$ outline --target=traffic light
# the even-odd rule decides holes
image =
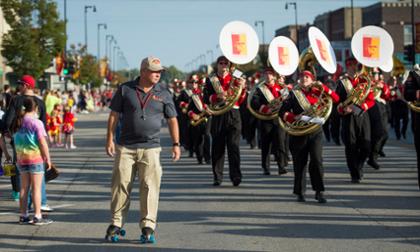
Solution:
[[[413,56],[412,52],[414,48],[413,45],[405,45],[404,48],[404,60],[407,62],[414,62],[414,60],[412,56]]]
[[[68,62],[68,73],[69,75],[73,75],[75,72],[76,71],[75,66],[75,62]]]

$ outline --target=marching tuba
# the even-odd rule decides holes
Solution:
[[[279,117],[279,123],[281,127],[291,135],[296,136],[303,136],[318,131],[323,125],[314,121],[315,118],[320,118],[326,121],[330,115],[332,110],[332,99],[324,90],[322,83],[318,81],[314,81],[311,88],[319,89],[318,101],[314,105],[304,108],[302,115],[309,117],[312,120],[305,121],[301,120],[297,120],[291,123],[288,122]],[[337,66],[336,59],[330,43],[326,36],[317,28],[311,27],[309,30],[310,47],[304,50],[301,54],[299,60],[299,71],[309,70],[315,75],[315,66],[318,64],[322,66],[326,71],[332,74],[336,72]],[[306,99],[302,94],[298,86],[292,91],[298,100],[301,98]]]
[[[299,53],[294,42],[290,39],[286,37],[282,36],[278,36],[272,40],[269,46],[268,51],[268,56],[269,64],[277,74],[285,76],[291,75],[297,69],[299,62]],[[262,88],[266,83],[262,82],[252,88],[250,92],[247,99],[247,107],[251,114],[257,118],[261,120],[272,120],[278,118],[278,113],[284,100],[286,99],[289,93],[288,87],[283,83],[279,83],[283,88],[279,97],[275,98],[265,97],[269,103],[267,105],[271,112],[269,113],[263,113],[257,110],[252,107],[252,102],[254,97],[257,90]]]
[[[360,72],[355,75],[355,82],[358,82],[357,86],[353,88],[349,80],[344,78],[342,81],[347,91],[351,91],[346,100],[339,105],[343,107],[352,105],[356,105],[360,107],[364,102],[368,96],[371,89],[372,82],[369,76],[369,72],[371,68],[379,67],[381,69],[386,72],[391,71],[393,62],[392,55],[394,50],[394,46],[392,38],[387,31],[380,27],[374,26],[366,26],[359,29],[352,38],[351,43],[351,49],[353,54],[357,61],[361,63],[363,67]],[[381,93],[376,90],[376,97]],[[375,33],[375,37],[371,36]]]
[[[349,95],[347,96],[346,100],[340,103],[340,106],[344,107],[354,105],[361,106],[364,102],[368,95],[371,89],[371,80],[369,76],[369,69],[364,66],[363,66],[360,72],[356,74],[355,78],[355,82],[359,84],[355,87],[354,88],[351,82],[348,78],[344,78],[341,80],[343,83],[345,87],[350,87],[352,88],[348,88],[351,90]]]
[[[312,84],[312,88],[317,88],[320,92],[317,103],[310,107],[305,109],[303,115],[308,116],[312,118],[322,118],[325,120],[327,120],[331,113],[332,109],[332,100],[330,96],[326,93],[325,93],[321,82],[316,81]],[[279,117],[279,123],[281,127],[291,135],[296,136],[301,136],[305,135],[310,134],[320,129],[323,126],[320,124],[314,123],[310,121],[305,121],[297,120],[291,123],[283,120],[283,118]],[[300,57],[299,70],[302,71],[309,69],[307,68],[303,68],[309,66],[314,69],[317,62],[317,60],[313,53],[311,48],[309,48],[303,52]],[[299,87],[296,87],[295,90],[299,90]]]
[[[249,63],[256,57],[259,49],[259,44],[258,37],[254,29],[246,23],[241,21],[232,21],[225,25],[220,32],[219,41],[220,48],[224,56],[233,64],[237,65]],[[196,121],[191,121],[191,125],[197,125],[206,120],[206,118],[212,115],[221,115],[232,109],[241,96],[243,89],[243,85],[236,85],[235,80],[243,78],[243,73],[231,65],[230,71],[232,78],[229,84],[229,88],[227,91],[227,95],[224,101],[214,104],[207,104],[206,109],[199,116],[201,117]],[[210,81],[217,81],[218,75],[214,74],[209,77]],[[216,93],[224,92],[221,85],[218,90],[215,89]]]

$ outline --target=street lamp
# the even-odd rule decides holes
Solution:
[[[208,50],[207,49],[207,54],[210,54],[211,56],[210,60],[211,59],[210,65],[213,63],[214,59],[214,53],[212,49]]]
[[[113,63],[112,61],[114,72],[116,71],[115,65],[116,67],[115,60],[115,49],[120,50],[120,47],[118,46],[114,46],[113,49],[113,61],[112,59]]]
[[[84,16],[85,32],[85,39],[86,53],[88,49],[88,40],[87,23],[87,13],[88,9],[92,9],[93,12],[96,12],[96,6],[94,5],[90,5],[88,6],[84,6]]]
[[[105,44],[105,55],[108,61],[110,60],[110,55],[108,53],[108,39],[109,37],[111,41],[114,37],[112,36],[114,35],[106,35]]]
[[[254,24],[256,28],[258,25],[259,24],[261,24],[262,28],[262,40],[263,44],[262,42],[263,46],[265,44],[265,40],[264,27],[264,21],[262,20],[258,20],[257,22],[256,20]]]
[[[296,39],[297,48],[299,51],[299,33],[298,28],[297,11],[297,3],[295,2],[287,2],[285,5],[285,9],[288,10],[288,6],[291,5],[293,5],[295,10],[295,23]]]
[[[97,37],[98,35],[97,40],[97,59],[99,63],[100,60],[100,29],[102,26],[105,30],[107,29],[107,25],[104,23],[100,23],[98,24]]]

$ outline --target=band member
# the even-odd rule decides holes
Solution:
[[[245,101],[241,104],[240,108],[242,125],[242,135],[243,137],[250,146],[251,149],[255,149],[260,144],[257,144],[257,136],[256,132],[258,128],[259,122],[259,121],[255,116],[251,114],[247,108],[247,101]],[[247,85],[247,89],[246,91],[248,96],[254,85],[257,80],[251,77],[249,78],[248,79]]]
[[[223,173],[225,150],[225,146],[227,146],[229,165],[229,170],[230,178],[234,186],[238,186],[242,180],[242,176],[240,168],[240,155],[239,146],[241,131],[241,121],[239,107],[245,99],[246,95],[244,87],[239,99],[235,104],[232,109],[221,115],[213,116],[211,125],[212,145],[211,152],[212,166],[214,177],[214,181],[213,185],[217,186],[221,185],[223,178]],[[221,56],[216,60],[217,68],[217,73],[206,79],[206,85],[204,91],[204,100],[206,104],[217,104],[224,103],[228,95],[231,95],[230,84],[232,77],[229,72],[230,62],[226,57]],[[235,80],[233,85],[245,85],[245,80],[241,79],[239,80]]]
[[[352,183],[360,183],[363,175],[362,170],[364,164],[370,153],[370,147],[371,131],[368,113],[364,113],[374,105],[374,94],[370,91],[363,103],[359,105],[352,104],[344,107],[340,103],[337,108],[342,117],[342,140],[345,146],[345,152],[347,164],[350,172]],[[355,87],[356,88],[359,84],[359,80],[355,78],[358,67],[358,61],[354,58],[348,58],[346,61],[347,74],[338,82],[337,93],[340,97],[340,101],[345,101]]]
[[[270,120],[260,120],[260,125],[259,129],[261,133],[261,147],[262,167],[264,175],[270,175],[270,153],[273,153],[278,166],[278,171],[279,175],[287,173],[286,167],[288,163],[287,157],[286,138],[286,131],[280,127],[278,122],[278,118]],[[283,86],[276,82],[276,75],[273,69],[271,67],[265,69],[265,77],[266,81],[258,87],[251,101],[251,106],[260,113],[269,115],[273,113],[273,108],[268,105],[276,99],[282,99],[288,96],[288,90],[284,83],[284,78],[282,78],[283,82]]]
[[[328,142],[330,142],[332,138],[333,142],[337,145],[340,145],[340,125],[341,119],[339,114],[338,113],[337,108],[337,104],[333,104],[333,106],[330,117],[327,120],[323,126],[324,134]],[[334,91],[336,90],[337,84],[333,79],[327,79],[325,83],[328,87],[329,88]]]
[[[417,111],[411,110],[412,122],[412,128],[414,135],[414,142],[416,150],[417,156],[417,160],[418,178],[419,190],[420,188],[420,113],[418,110],[420,110],[418,105],[420,102],[420,68],[418,64],[416,64],[413,70],[411,70],[407,79],[405,83],[404,98],[409,102],[417,103],[417,107]]]
[[[199,164],[203,164],[203,158],[206,163],[210,165],[210,143],[209,139],[210,125],[210,117],[201,123],[195,126],[190,124],[191,138],[191,143],[193,148],[196,155],[197,160]],[[199,81],[191,77],[189,81],[192,86],[192,93],[191,99],[188,106],[188,115],[191,120],[200,120],[200,114],[204,113],[206,106],[203,102],[202,92],[199,86]]]
[[[182,80],[181,85],[182,89],[178,98],[177,104],[180,111],[182,112],[178,114],[180,124],[179,125],[180,131],[180,135],[181,143],[184,147],[189,153],[189,157],[193,157],[193,147],[191,143],[191,134],[188,115],[187,114],[187,110],[189,102],[191,98],[192,94],[191,86],[187,86],[186,82]],[[196,74],[195,77],[198,81],[198,77]]]
[[[404,85],[396,78],[394,77],[390,79],[390,86],[391,96],[390,100],[391,108],[391,115],[392,119],[391,122],[395,132],[397,139],[400,140],[402,136],[405,140],[406,136],[406,133],[408,125],[408,120],[409,109],[407,105],[403,99]],[[400,124],[402,119],[402,125]]]
[[[374,95],[375,101],[374,105],[368,110],[371,128],[371,150],[370,154],[369,159],[366,163],[375,169],[381,169],[377,161],[379,154],[387,139],[388,139],[387,126],[388,119],[386,105],[388,99],[389,101],[390,91],[388,85],[380,79],[380,73],[378,68],[374,68],[372,72],[373,74],[372,84],[371,88]]]
[[[295,178],[294,179],[294,194],[297,195],[297,201],[301,202],[305,202],[306,178],[306,169],[308,161],[310,155],[309,170],[312,188],[316,192],[315,199],[320,203],[327,203],[323,193],[325,191],[323,179],[322,152],[322,130],[319,129],[314,132],[299,136],[290,135],[289,142],[293,160]],[[280,110],[279,115],[284,121],[291,123],[309,117],[303,114],[308,114],[311,109],[319,103],[319,97],[322,90],[313,86],[315,79],[314,75],[309,71],[305,70],[300,75],[300,79],[299,86],[291,92],[288,98],[284,101]],[[323,91],[331,97],[335,104],[339,101],[338,95],[333,91],[329,89],[326,85],[322,85]],[[325,121],[325,118],[316,118],[321,125]]]

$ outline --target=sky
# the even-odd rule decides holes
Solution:
[[[107,23],[107,30],[100,29],[101,58],[105,56],[105,36],[109,34],[114,36],[121,51],[127,60],[129,68],[138,68],[142,58],[152,55],[159,57],[165,66],[173,65],[184,71],[191,70],[186,65],[201,55],[206,55],[206,64],[221,54],[218,44],[220,31],[226,23],[236,20],[244,21],[253,26],[262,42],[262,25],[254,26],[255,21],[264,21],[265,42],[269,43],[274,37],[275,30],[287,25],[294,24],[295,14],[293,7],[285,10],[285,2],[297,2],[298,23],[302,24],[311,23],[317,15],[344,7],[350,7],[351,0],[293,0],[289,1],[273,0],[67,0],[67,24],[68,44],[84,43],[85,39],[84,20],[84,6],[96,5],[96,14],[90,8],[87,13],[88,43],[88,51],[93,55],[97,56],[97,49],[98,23]],[[376,0],[354,0],[354,6],[366,6],[379,2]],[[60,14],[64,19],[64,0],[56,0]],[[120,68],[125,66],[120,62]]]

